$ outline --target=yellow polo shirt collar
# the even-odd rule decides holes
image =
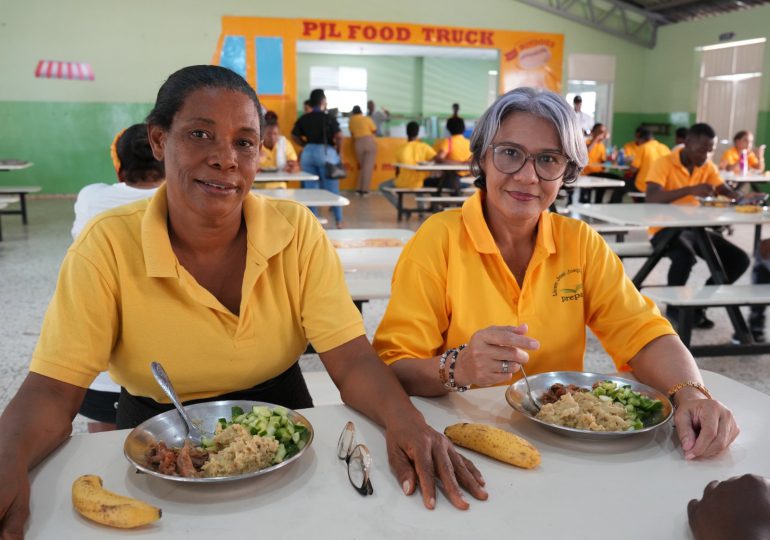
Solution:
[[[499,253],[499,249],[493,237],[485,218],[483,208],[484,192],[479,190],[462,205],[462,219],[464,227],[478,253],[495,254]],[[552,217],[550,212],[542,212],[539,217],[538,232],[536,240],[535,252],[543,251],[547,254],[556,253],[556,248],[553,233]]]

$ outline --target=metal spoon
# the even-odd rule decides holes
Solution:
[[[519,367],[526,385],[527,389],[527,393],[530,401],[535,407],[539,413],[541,406],[539,402],[533,395],[531,391],[530,385],[525,371],[522,365],[520,363]]]
[[[201,446],[201,439],[205,437],[209,439],[212,435],[203,431],[193,423],[180,401],[166,372],[160,363],[156,362],[151,362],[151,371],[158,384],[174,405],[187,426],[188,430],[187,437],[194,446]]]

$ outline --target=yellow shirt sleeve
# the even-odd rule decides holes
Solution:
[[[419,161],[429,161],[434,159],[437,154],[436,150],[430,146],[425,143],[421,143],[419,148],[420,148],[421,155]]]
[[[657,159],[653,164],[645,180],[645,184],[654,183],[659,185],[665,189],[667,184],[667,178],[671,168],[669,155]]]
[[[586,323],[598,338],[618,369],[622,368],[645,346],[658,337],[675,333],[670,323],[662,316],[654,303],[639,292],[626,273],[622,263],[597,232],[587,226],[583,228],[588,231],[586,252],[592,255],[586,259],[584,276],[586,315]]]
[[[707,161],[706,165],[707,169],[705,172],[705,181],[711,185],[716,186],[724,185],[724,181],[719,174],[718,168],[716,166],[713,162]]]

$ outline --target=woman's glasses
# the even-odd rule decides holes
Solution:
[[[347,465],[349,479],[354,488],[363,496],[370,495],[374,492],[370,479],[370,472],[372,461],[368,448],[362,444],[354,445],[355,429],[353,422],[349,421],[346,424],[340,436],[337,449],[337,455],[340,460],[344,460]]]
[[[525,151],[522,147],[508,143],[503,144],[494,144],[490,145],[492,152],[492,161],[497,170],[504,174],[513,174],[521,170],[528,160],[533,160],[535,171],[539,179],[545,181],[554,181],[563,177],[569,168],[574,162],[567,156],[558,152],[552,151],[541,152],[536,154],[531,154]]]

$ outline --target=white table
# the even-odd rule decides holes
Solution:
[[[0,160],[0,172],[19,170],[25,169],[32,166],[34,164],[31,162],[19,160]]]
[[[387,272],[391,274],[404,246],[391,246],[389,247],[340,247],[336,249],[346,273],[354,272],[375,271]],[[343,229],[341,230],[327,230],[327,234],[331,240],[336,241],[396,238],[404,244],[414,235],[414,231],[403,229]]]
[[[579,176],[576,182],[566,187],[573,187],[575,190],[575,195],[573,199],[577,201],[581,200],[580,195],[582,190],[590,190],[591,201],[595,203],[594,198],[595,192],[592,190],[602,188],[602,189],[611,188],[613,189],[625,186],[625,182],[623,180],[607,178],[587,176]]]
[[[330,207],[335,206],[347,206],[351,202],[346,198],[323,189],[308,188],[306,189],[252,189],[253,194],[272,198],[292,200],[308,206]]]
[[[725,181],[742,183],[741,182],[753,183],[766,182],[770,182],[770,177],[762,173],[751,173],[744,175],[736,175],[735,173],[724,171],[719,171]]]
[[[395,163],[394,166],[400,168],[417,171],[429,172],[446,171],[469,171],[471,166],[467,163],[461,164],[437,163],[414,164],[400,163]]]
[[[611,223],[618,224],[664,228],[652,254],[645,262],[633,278],[634,284],[639,288],[652,270],[664,255],[669,245],[676,240],[683,230],[691,228],[716,285],[725,284],[727,280],[722,264],[713,246],[706,233],[706,228],[727,225],[753,225],[756,229],[756,236],[759,237],[761,225],[770,222],[770,212],[764,211],[753,213],[739,213],[732,207],[725,208],[669,204],[578,204],[570,206],[571,212]],[[754,343],[739,307],[726,307],[737,335],[742,343]]]
[[[285,181],[318,181],[320,176],[303,171],[295,172],[275,171],[277,172],[260,172],[255,176],[254,181],[256,183],[261,183]]]
[[[534,470],[522,470],[461,449],[478,467],[487,481],[488,501],[480,502],[467,495],[472,508],[465,512],[457,510],[439,493],[435,511],[424,510],[419,493],[407,498],[389,469],[382,430],[344,405],[330,405],[302,411],[315,428],[315,439],[306,454],[296,463],[269,475],[231,484],[187,486],[134,472],[121,453],[127,430],[74,436],[31,473],[31,516],[27,536],[29,540],[56,538],[100,539],[125,537],[202,539],[260,537],[285,538],[351,538],[374,539],[559,538],[563,536],[578,539],[606,538],[622,530],[626,538],[689,539],[686,510],[689,499],[700,498],[707,482],[750,472],[770,477],[770,460],[766,459],[770,438],[765,411],[770,410],[770,397],[717,374],[704,372],[705,385],[735,414],[742,432],[729,450],[717,458],[685,462],[671,424],[650,433],[607,442],[580,441],[549,432],[518,415],[505,403],[503,386],[432,399],[412,399],[430,425],[441,432],[447,425],[462,421],[489,423],[524,436],[540,450],[543,462]],[[163,508],[161,521],[134,533],[102,527],[79,517],[70,504],[70,485],[81,474],[100,474],[107,489],[137,497]],[[347,420],[356,422],[356,441],[367,444],[374,460],[371,478],[374,495],[362,498],[349,484],[345,466],[336,456],[337,438]]]

